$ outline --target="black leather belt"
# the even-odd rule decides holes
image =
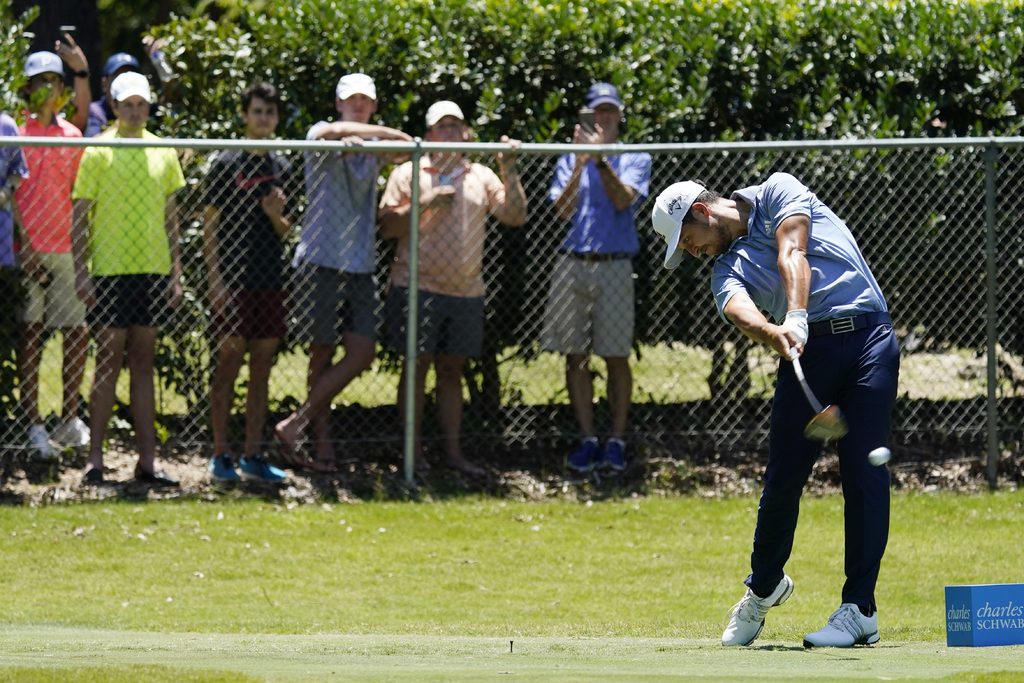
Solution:
[[[558,253],[568,256],[572,258],[586,262],[601,262],[628,259],[632,258],[631,254],[618,252],[614,253],[578,252],[560,249]]]
[[[872,312],[849,317],[836,318],[823,321],[809,323],[809,333],[811,337],[823,336],[837,334],[842,334],[872,327],[883,324],[891,324],[892,320],[889,312]]]

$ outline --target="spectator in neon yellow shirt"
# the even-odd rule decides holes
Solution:
[[[135,479],[152,485],[177,486],[178,482],[155,466],[154,354],[158,328],[170,308],[177,306],[182,297],[181,268],[175,192],[186,184],[175,151],[167,148],[130,148],[90,147],[83,154],[73,193],[74,207],[72,246],[76,276],[76,294],[89,306],[87,318],[96,342],[96,369],[90,397],[91,446],[83,483],[94,484],[103,482],[103,439],[114,404],[116,384],[126,347],[131,379],[131,408],[134,416],[139,458],[135,471]],[[152,96],[147,79],[139,73],[124,73],[116,78],[110,88],[118,124],[97,138],[158,138],[145,130]]]

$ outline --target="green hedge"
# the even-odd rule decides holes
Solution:
[[[459,101],[486,140],[507,132],[534,141],[564,141],[586,88],[594,78],[619,84],[628,110],[626,138],[633,141],[816,139],[857,136],[1012,134],[1019,130],[1024,12],[1019,3],[950,3],[945,0],[886,3],[743,0],[723,3],[588,1],[571,2],[442,0],[430,2],[288,0],[266,3],[261,10],[218,25],[203,18],[176,20],[157,31],[170,38],[183,80],[183,98],[177,114],[168,119],[166,132],[215,136],[232,127],[235,94],[256,75],[281,85],[289,103],[284,135],[300,138],[311,122],[333,115],[333,86],[340,74],[362,69],[377,79],[384,123],[417,131],[426,105],[443,95]]]
[[[237,95],[256,77],[278,84],[286,98],[281,137],[302,139],[312,122],[334,116],[334,85],[341,74],[359,69],[375,77],[381,102],[380,122],[419,134],[427,105],[441,97],[458,101],[484,141],[506,134],[529,141],[566,141],[586,88],[596,79],[618,84],[627,110],[622,138],[629,142],[655,142],[944,136],[981,134],[1014,135],[1020,131],[1024,10],[1019,2],[995,3],[928,0],[886,3],[735,0],[719,3],[595,0],[556,3],[533,0],[439,0],[432,2],[369,0],[267,0],[261,7],[215,23],[202,15],[177,19],[152,31],[167,40],[169,53],[181,78],[176,97],[155,131],[163,136],[214,138],[238,135]],[[668,288],[684,313],[666,336],[688,342],[713,314],[705,305],[691,311],[701,272],[690,266],[674,279],[654,277],[655,262],[639,259],[637,337],[646,342],[655,328],[645,301],[664,300]],[[161,377],[199,405],[206,388],[193,369],[202,362],[204,340],[196,337],[161,341]],[[10,0],[0,0],[0,99],[11,108],[26,43],[9,11]],[[205,298],[202,291],[187,291],[182,324],[202,315]],[[503,235],[489,259],[520,258],[515,235]],[[521,288],[505,287],[498,308],[522,315]],[[199,258],[199,225],[183,225],[184,250]],[[827,175],[838,164],[848,176],[847,162],[824,155],[816,171]],[[904,267],[905,289],[931,283]],[[738,164],[729,174],[750,178],[755,169]],[[509,262],[502,272],[522,274],[523,264]],[[499,348],[505,341],[489,333],[488,341]],[[713,346],[721,339],[701,339],[699,343]],[[941,272],[961,272],[942,263]],[[516,327],[506,318],[503,329]]]

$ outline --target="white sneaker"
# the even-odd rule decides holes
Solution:
[[[77,448],[88,446],[90,443],[90,431],[88,426],[79,418],[76,416],[62,423],[55,431],[53,435],[53,440],[64,447]]]
[[[765,598],[760,598],[749,589],[738,603],[730,610],[730,621],[722,636],[722,645],[727,646],[743,646],[748,645],[756,639],[763,629],[765,616],[768,610],[772,607],[780,605],[788,599],[794,590],[794,584],[791,578],[784,574],[783,578],[773,592]]]
[[[804,647],[851,647],[858,644],[872,644],[878,642],[879,638],[877,623],[877,611],[870,617],[864,616],[857,605],[849,603],[844,603],[830,617],[826,626],[820,630],[806,635],[803,642]]]
[[[33,424],[28,431],[28,448],[32,457],[41,460],[50,460],[56,458],[59,454],[57,449],[51,444],[49,435],[43,424]]]

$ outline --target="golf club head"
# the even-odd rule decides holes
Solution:
[[[825,441],[836,440],[847,434],[848,428],[844,415],[837,406],[829,405],[813,417],[805,427],[804,435],[807,439],[815,441]]]

